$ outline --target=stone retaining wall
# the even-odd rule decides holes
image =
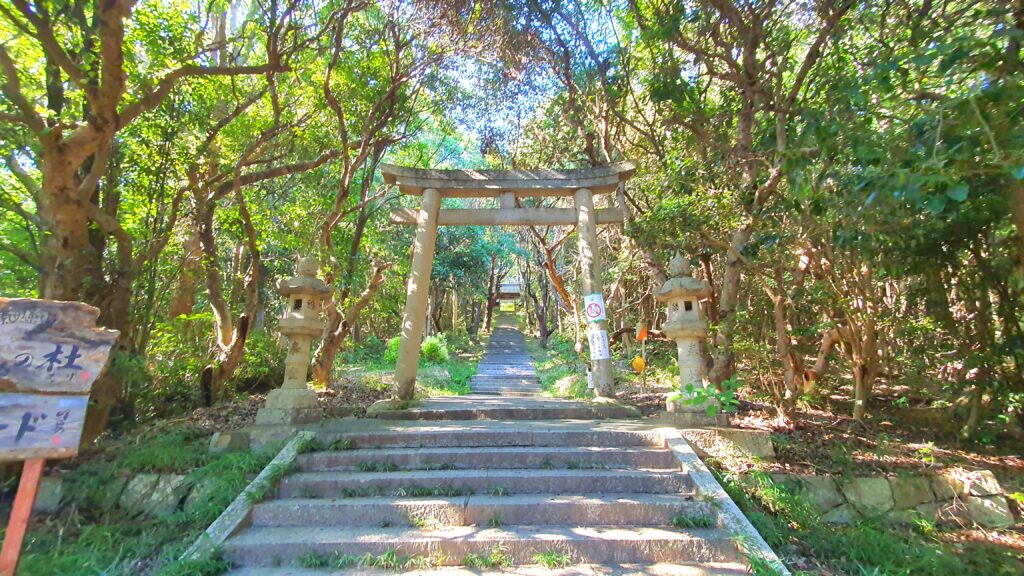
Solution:
[[[932,475],[881,477],[837,477],[825,475],[771,474],[775,483],[788,487],[801,496],[822,515],[824,521],[836,523],[849,523],[859,518],[880,517],[892,522],[907,523],[919,518],[941,523],[974,524],[989,528],[1003,528],[1014,524],[1014,519],[999,483],[990,471],[973,471],[961,469],[953,469]]]
[[[110,482],[99,499],[101,508],[106,511],[118,509],[132,515],[155,517],[167,515],[180,510],[189,511],[209,497],[214,486],[212,479],[195,482],[184,474],[167,474],[143,473],[132,476],[119,477]],[[62,479],[57,477],[48,477],[42,479],[34,510],[43,513],[55,513],[66,504]]]

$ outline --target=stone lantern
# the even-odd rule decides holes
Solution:
[[[686,389],[689,384],[696,388],[706,388],[705,370],[699,344],[707,337],[708,327],[700,309],[699,303],[710,296],[710,287],[706,281],[693,278],[688,261],[677,253],[670,262],[671,278],[654,293],[657,300],[668,304],[668,320],[662,327],[666,335],[675,340],[677,344],[679,372],[679,384],[683,399],[668,402],[667,407],[670,417],[678,426],[689,427],[710,426],[723,423],[726,418],[724,414],[708,415],[706,404],[696,405],[683,403],[687,396]]]
[[[280,331],[289,341],[282,387],[269,393],[265,405],[257,412],[256,423],[270,425],[307,423],[320,420],[321,416],[316,393],[305,385],[310,359],[310,349],[312,341],[323,333],[323,323],[320,317],[323,302],[332,291],[316,275],[318,268],[317,260],[310,258],[301,258],[296,265],[296,277],[278,280],[276,287],[279,294],[289,299],[279,324]]]

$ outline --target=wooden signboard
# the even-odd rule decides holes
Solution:
[[[0,555],[0,576],[8,576],[14,574],[45,459],[73,457],[78,452],[91,387],[104,370],[118,332],[96,328],[99,310],[81,303],[23,299],[0,298],[0,461],[26,460]]]

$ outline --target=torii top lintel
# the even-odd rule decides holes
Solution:
[[[577,190],[586,188],[595,193],[605,193],[614,191],[620,183],[629,179],[635,173],[635,165],[627,160],[608,165],[589,168],[564,170],[544,169],[516,170],[478,170],[468,169],[444,170],[422,169],[383,164],[380,169],[386,183],[396,185],[403,194],[421,195],[424,189],[432,188],[438,190],[443,197],[495,197],[504,192],[514,192],[518,197],[571,195]]]

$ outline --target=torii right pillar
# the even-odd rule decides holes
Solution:
[[[598,247],[597,222],[592,189],[582,188],[574,192],[580,262],[582,271],[582,291],[585,296],[598,295],[603,308],[603,285]],[[591,360],[591,375],[596,398],[615,398],[612,364],[609,349],[607,321],[603,319],[588,324],[588,338]]]

